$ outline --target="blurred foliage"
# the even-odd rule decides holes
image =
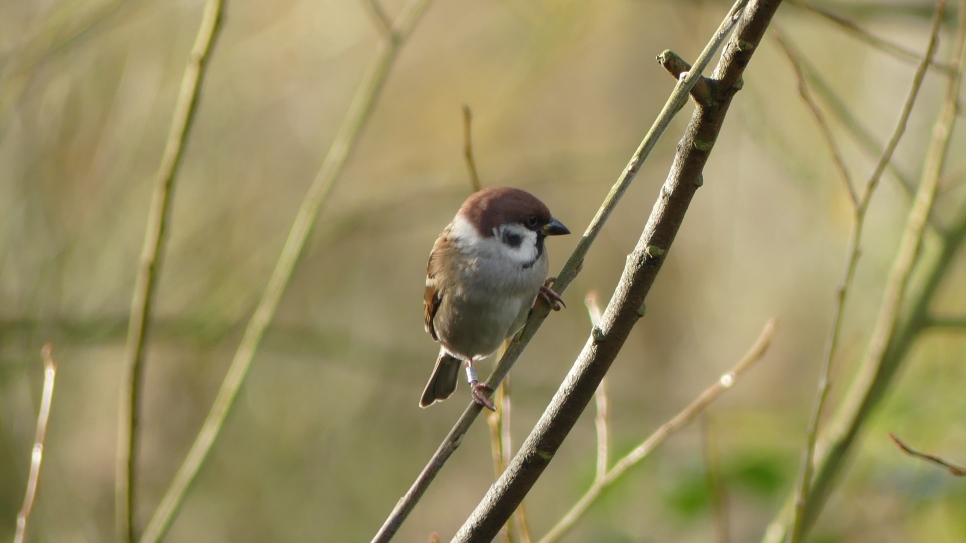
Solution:
[[[534,192],[576,233],[586,225],[675,83],[652,59],[666,47],[693,60],[727,8],[721,1],[436,0],[403,49],[374,112],[321,216],[226,426],[167,540],[173,542],[358,541],[370,538],[467,403],[465,384],[450,401],[423,411],[415,405],[438,349],[422,329],[421,302],[427,253],[470,189],[462,153],[462,104],[472,107],[476,160],[483,186],[514,185]],[[9,538],[23,494],[42,379],[39,347],[54,340],[60,368],[30,541],[110,541],[112,536],[114,443],[121,351],[148,201],[184,65],[203,7],[202,0],[0,1],[0,539]],[[741,356],[769,317],[778,317],[780,330],[766,358],[713,408],[734,541],[757,541],[793,483],[848,234],[849,206],[818,130],[798,96],[793,73],[774,42],[767,39],[746,74],[699,190],[640,321],[611,372],[613,451],[626,450],[668,419]],[[173,201],[172,227],[150,335],[138,521],[143,525],[170,481],[208,408],[310,180],[320,164],[379,38],[362,4],[345,0],[230,1]],[[884,434],[891,431],[921,448],[966,463],[965,337],[960,329],[933,330],[921,337],[815,530],[814,541],[960,543],[966,539],[966,488],[961,480],[900,453]],[[591,328],[578,300],[595,287],[606,300],[659,192],[690,106],[673,124],[606,227],[566,298],[571,308],[552,316],[514,369],[514,441],[520,444],[563,378]],[[604,497],[565,541],[707,541],[713,533],[698,432],[679,434]],[[883,141],[892,130],[914,66],[877,51],[789,3],[775,20],[871,134]],[[862,354],[907,210],[907,198],[888,178],[873,201],[833,379],[833,408]],[[398,541],[425,541],[433,530],[449,538],[493,482],[486,427],[478,423],[404,526]],[[579,497],[594,472],[593,416],[584,416],[526,502],[533,534],[542,535]],[[923,49],[930,4],[905,0],[822,4],[912,51]],[[942,80],[930,74],[895,160],[901,171],[918,172],[937,108]],[[961,256],[946,279],[936,310],[956,316],[966,309],[966,256]],[[947,225],[966,199],[964,174],[944,179],[935,217]],[[872,163],[839,123],[832,123],[851,169],[862,179]],[[577,240],[550,241],[551,268],[558,268]],[[966,135],[953,136],[949,172],[966,160]],[[386,0],[385,10],[395,16],[403,0]]]

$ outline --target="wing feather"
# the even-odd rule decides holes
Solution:
[[[424,322],[426,331],[437,341],[439,341],[433,322],[435,316],[441,304],[446,290],[445,279],[453,271],[445,269],[447,261],[452,264],[456,249],[450,239],[450,227],[448,226],[438,237],[430,254],[427,267],[427,273],[424,297]]]

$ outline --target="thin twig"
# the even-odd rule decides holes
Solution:
[[[405,41],[428,5],[429,0],[412,0],[394,24],[394,34],[400,38],[385,40],[381,53],[374,59],[359,86],[336,136],[321,167],[309,188],[294,221],[268,284],[251,318],[212,407],[187,456],[166,493],[141,539],[141,543],[155,543],[163,538],[181,505],[188,490],[219,433],[250,366],[252,360],[290,278],[320,209],[326,200],[346,161],[359,133],[368,120],[401,44]]]
[[[464,154],[470,177],[470,182],[473,192],[478,192],[481,188],[481,184],[475,163],[471,135],[471,129],[472,113],[468,105],[463,105],[463,116]]]
[[[793,498],[769,527],[762,541],[770,543],[786,540],[793,522],[800,523],[803,536],[817,517],[847,456],[870,412],[882,397],[912,343],[926,322],[929,305],[956,251],[966,235],[966,218],[947,232],[942,252],[926,266],[922,289],[908,303],[904,299],[913,266],[917,261],[925,225],[935,198],[936,186],[948,148],[949,137],[956,118],[956,102],[962,71],[962,59],[966,51],[966,0],[962,0],[960,10],[960,21],[955,42],[955,73],[950,79],[925,161],[922,180],[901,241],[900,248],[887,281],[878,319],[862,364],[833,421],[826,432],[824,452],[814,461],[814,479],[797,522],[792,518],[801,500],[800,487]],[[900,307],[905,304],[909,307],[908,317],[899,322]]]
[[[858,197],[852,184],[850,173],[838,145],[821,109],[812,97],[797,52],[793,50],[780,28],[776,26],[772,32],[788,59],[796,75],[799,93],[814,117],[816,122],[833,158],[837,169],[848,194],[853,208],[858,207]]]
[[[563,293],[582,268],[583,261],[604,225],[635,177],[640,168],[676,114],[687,101],[692,87],[699,78],[714,54],[727,37],[737,21],[737,17],[749,0],[737,0],[724,21],[695,63],[695,67],[684,77],[678,79],[675,87],[662,110],[619,178],[606,197],[554,283],[553,288],[559,293]],[[385,543],[391,540],[447,461],[462,441],[463,437],[483,409],[477,402],[471,402],[406,493],[398,502],[373,539],[371,543]],[[494,390],[503,380],[550,312],[546,303],[535,308],[523,329],[518,334],[485,383]]]
[[[603,479],[609,466],[609,425],[608,414],[609,400],[607,394],[607,378],[604,376],[595,394],[596,412],[595,423],[597,438],[597,460],[595,480]],[[602,313],[597,301],[597,290],[592,290],[585,296],[585,302],[590,318],[593,327],[598,327],[601,321]]]
[[[204,9],[199,30],[185,69],[166,144],[155,182],[132,300],[127,338],[122,365],[124,375],[120,399],[115,480],[115,522],[117,541],[132,543],[135,539],[134,517],[137,480],[136,469],[140,435],[141,394],[148,326],[160,273],[175,178],[183,157],[183,152],[194,120],[202,84],[210,56],[220,26],[223,4],[223,0],[209,0]]]
[[[758,338],[750,349],[734,367],[706,389],[684,409],[663,425],[620,460],[601,478],[593,482],[590,487],[578,501],[538,543],[554,543],[569,531],[599,497],[604,490],[619,480],[626,471],[641,461],[674,434],[685,427],[704,411],[706,407],[728,390],[751,368],[753,364],[762,358],[769,346],[776,329],[776,323],[774,319],[767,322]]]
[[[938,43],[938,35],[946,0],[939,0],[934,17],[927,51],[916,71],[912,86],[891,139],[872,174],[866,183],[861,198],[855,205],[852,229],[842,283],[837,290],[835,311],[822,359],[817,393],[806,435],[806,445],[802,457],[796,494],[794,514],[790,530],[787,535],[787,543],[797,543],[803,539],[806,530],[805,510],[812,481],[815,451],[818,431],[830,387],[831,366],[837,347],[841,331],[846,301],[860,255],[860,246],[866,213],[873,193],[903,134],[910,114]]]
[[[848,33],[874,47],[899,59],[918,63],[922,57],[916,52],[899,45],[878,37],[864,29],[854,22],[824,8],[803,0],[791,0],[792,4],[823,17],[841,28]],[[944,72],[951,73],[954,68],[949,65],[931,59],[930,64],[935,68]]]
[[[928,462],[934,463],[947,469],[952,475],[960,477],[966,477],[966,467],[961,466],[948,461],[934,454],[921,452],[913,448],[902,441],[895,435],[889,432],[888,436],[899,448],[911,456],[922,459]]]
[[[37,491],[45,441],[47,427],[50,411],[57,367],[52,357],[52,344],[48,343],[41,349],[41,354],[44,365],[44,378],[41,402],[38,414],[34,443],[32,450],[30,468],[28,476],[23,504],[16,521],[16,528],[13,543],[23,543],[27,526]]]
[[[707,472],[706,480],[714,521],[716,543],[730,543],[730,527],[727,495],[720,476],[720,464],[714,431],[708,415],[706,411],[702,417],[702,436],[705,461]]]

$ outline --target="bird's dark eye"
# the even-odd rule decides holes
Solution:
[[[536,228],[539,222],[539,218],[535,215],[531,215],[526,219],[525,224],[528,228]]]

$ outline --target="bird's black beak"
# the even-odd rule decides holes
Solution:
[[[556,219],[552,217],[550,222],[542,228],[543,234],[549,236],[570,234],[569,229]]]

